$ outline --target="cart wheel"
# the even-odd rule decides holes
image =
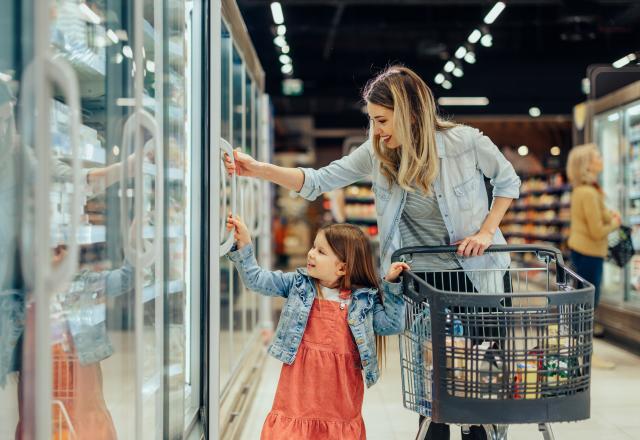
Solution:
[[[550,424],[544,424],[542,423],[538,425],[538,429],[542,434],[544,440],[555,440],[555,438],[552,430]]]
[[[482,425],[487,435],[487,440],[507,440],[508,425]]]
[[[427,417],[426,417],[422,419],[422,420],[419,431],[416,437],[416,440],[422,440],[426,439],[426,437],[429,425],[430,425],[431,419]]]

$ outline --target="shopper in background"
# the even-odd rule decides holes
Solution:
[[[399,262],[392,264],[380,287],[375,270],[368,240],[357,226],[346,224],[333,224],[320,229],[308,254],[306,268],[287,273],[266,271],[257,265],[247,226],[237,217],[228,216],[227,229],[234,230],[235,250],[227,254],[238,270],[247,288],[264,295],[285,297],[286,301],[269,353],[284,363],[272,409],[265,421],[261,435],[262,440],[296,439],[301,440],[332,439],[366,440],[366,432],[361,412],[364,393],[362,368],[368,388],[377,382],[385,348],[384,336],[402,333],[404,321],[404,302],[398,277],[408,264]]]
[[[598,183],[598,175],[603,171],[603,163],[601,155],[595,144],[587,144],[574,147],[569,154],[567,164],[567,176],[572,186],[571,201],[571,221],[568,245],[571,250],[571,261],[578,274],[593,284],[595,288],[595,302],[593,306],[597,307],[600,297],[604,258],[607,256],[608,242],[607,238],[610,233],[619,228],[621,221],[619,213],[609,210],[605,207],[604,194]],[[594,367],[613,368],[613,364],[598,358],[594,356],[592,360]],[[593,331],[595,335],[602,334],[602,327],[597,324]]]
[[[239,151],[234,152],[235,164],[227,157],[226,167],[229,173],[266,179],[295,191],[308,200],[313,200],[322,193],[346,186],[359,180],[372,179],[380,239],[380,259],[383,274],[390,267],[392,252],[404,246],[458,245],[458,255],[425,255],[422,260],[414,260],[412,264],[434,271],[463,268],[472,282],[468,286],[470,291],[495,292],[504,289],[502,277],[495,271],[483,272],[497,275],[480,277],[478,269],[506,269],[511,262],[507,254],[483,255],[489,245],[507,243],[498,227],[512,200],[519,196],[520,181],[513,168],[492,141],[476,129],[442,120],[438,116],[432,92],[422,79],[410,69],[392,65],[369,82],[363,92],[370,120],[370,139],[350,154],[320,169],[286,168],[260,162]],[[449,439],[449,427],[443,424],[430,423],[426,439]],[[490,210],[482,175],[491,179],[493,198]],[[487,438],[484,429],[475,426],[463,438]],[[435,282],[437,288],[451,288]],[[443,277],[434,277],[442,283]]]

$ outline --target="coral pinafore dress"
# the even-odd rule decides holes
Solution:
[[[290,365],[283,365],[272,409],[263,425],[261,440],[280,440],[285,439],[308,440],[366,440],[366,434],[361,412],[364,394],[364,387],[359,354],[347,322],[347,315],[351,292],[322,288],[325,299],[315,299],[309,316],[307,325],[294,362]]]

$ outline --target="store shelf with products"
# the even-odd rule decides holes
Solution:
[[[566,243],[569,234],[570,214],[570,199],[571,189],[561,171],[552,171],[523,178],[520,196],[506,214],[501,224],[501,230],[510,244],[541,244],[554,246],[562,250],[564,254],[568,254]]]

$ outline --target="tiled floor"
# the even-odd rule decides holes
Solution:
[[[593,370],[591,402],[591,419],[577,423],[553,424],[552,428],[557,440],[627,440],[640,439],[640,358],[622,349],[600,340],[596,340],[594,352],[600,357],[614,362],[617,366],[612,370]],[[389,338],[388,366],[383,372],[381,380],[366,392],[363,413],[369,440],[414,440],[417,430],[417,415],[403,408],[400,391],[401,385],[397,337]],[[258,390],[242,436],[243,440],[259,440],[262,423],[270,408],[277,384],[281,364],[269,356],[263,372],[262,381]],[[542,439],[535,425],[519,425],[510,427],[509,438],[513,440],[538,440]],[[460,431],[453,428],[451,440],[460,439]]]

